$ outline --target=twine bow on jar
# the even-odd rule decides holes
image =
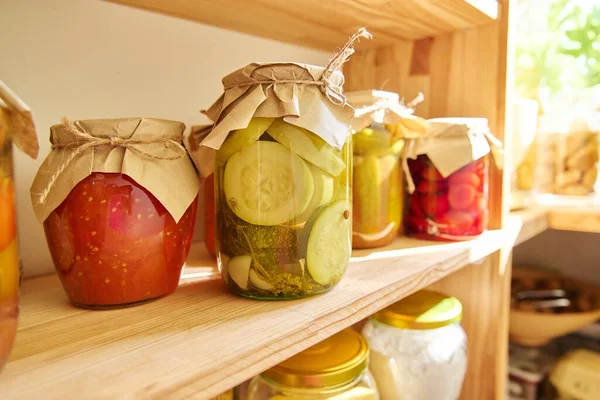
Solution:
[[[223,90],[228,90],[234,88],[248,87],[260,84],[297,84],[317,86],[331,103],[336,106],[343,106],[347,105],[347,101],[343,91],[343,85],[344,81],[343,76],[340,82],[334,82],[330,77],[343,66],[354,52],[353,44],[361,38],[372,39],[372,35],[364,28],[360,28],[356,33],[351,36],[347,42],[333,57],[326,66],[320,79],[318,80],[294,79],[281,79],[262,77],[259,79],[253,78],[247,81],[225,86]]]
[[[136,153],[144,157],[157,160],[175,160],[179,159],[188,153],[181,143],[175,140],[166,138],[140,139],[127,139],[116,136],[108,137],[96,137],[81,129],[69,118],[63,116],[62,123],[66,129],[74,138],[74,140],[66,143],[52,143],[51,150],[72,150],[69,155],[56,169],[45,188],[39,195],[38,202],[43,205],[60,176],[73,161],[78,157],[88,151],[105,147],[114,148],[123,148]],[[162,144],[167,148],[176,152],[176,154],[172,156],[157,155],[142,148],[143,145]]]

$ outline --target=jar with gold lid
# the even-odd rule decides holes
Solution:
[[[350,329],[346,329],[268,370],[256,377],[251,381],[248,393],[248,400],[338,400],[378,400],[379,396],[373,379],[367,368],[369,349],[367,342],[359,333]]]
[[[457,299],[436,292],[424,290],[416,293],[373,315],[363,329],[363,334],[371,348],[370,368],[379,389],[382,400],[454,400],[458,399],[466,370],[466,335],[460,324],[462,313],[462,305]]]

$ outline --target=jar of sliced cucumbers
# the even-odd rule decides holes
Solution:
[[[349,123],[353,112],[347,105],[334,105],[316,86],[303,83],[281,84],[275,93],[271,80],[266,80],[238,97],[235,109],[224,106],[214,114],[214,106],[206,113],[216,122],[212,132],[202,142],[201,146],[213,146],[215,138],[224,138],[215,153],[215,187],[218,261],[222,275],[231,291],[242,296],[261,299],[295,299],[328,291],[339,282],[347,267],[351,252],[351,223],[350,154],[351,148]],[[291,77],[303,76],[302,81],[319,80],[324,68],[293,64],[255,64],[224,78],[225,88],[232,82],[239,84],[247,77],[255,82],[265,76],[289,81]],[[258,89],[267,95],[258,108],[247,93]],[[341,83],[342,75],[337,71],[332,77]],[[295,100],[296,104],[289,104],[288,99]]]

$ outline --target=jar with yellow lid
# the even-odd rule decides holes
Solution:
[[[373,379],[367,368],[369,349],[367,342],[359,333],[350,329],[346,329],[264,372],[251,381],[248,392],[248,400],[379,400],[378,392]]]
[[[370,368],[379,389],[382,400],[458,400],[465,374],[467,361],[466,348],[466,335],[460,324],[462,313],[462,304],[456,299],[436,292],[423,290],[414,294],[373,315],[364,327],[363,334],[371,348],[370,361]]]

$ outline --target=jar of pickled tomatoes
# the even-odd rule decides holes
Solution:
[[[368,90],[347,93],[348,100],[355,109],[355,117],[352,122],[353,132],[353,214],[352,239],[353,248],[372,248],[386,245],[396,238],[402,225],[403,203],[403,178],[400,165],[400,156],[403,149],[406,134],[416,129],[424,133],[425,121],[412,115],[413,111],[401,102],[398,94],[394,93],[374,90]]]
[[[296,299],[328,291],[340,281],[349,263],[351,251],[351,147],[350,122],[353,111],[345,102],[337,103],[325,95],[318,85],[324,75],[329,76],[327,84],[341,90],[342,76],[340,72],[301,64],[252,64],[223,78],[226,99],[234,102],[234,108],[220,100],[207,112],[210,119],[217,121],[208,136],[202,141],[201,146],[216,149],[214,165],[217,258],[221,273],[231,291],[242,296],[259,299]],[[248,93],[263,94],[257,97]]]
[[[0,80],[0,369],[1,371],[11,351],[17,329],[17,320],[19,313],[19,285],[21,276],[17,232],[17,218],[15,196],[15,186],[13,172],[13,143],[27,154],[33,158],[37,158],[38,148],[37,137],[29,109]]]
[[[31,189],[33,205],[37,216],[43,223],[51,256],[66,293],[73,304],[87,308],[114,308],[139,304],[172,293],[177,286],[191,243],[194,227],[199,187],[199,179],[181,142],[184,126],[181,122],[142,118],[129,119],[66,121],[51,128],[52,151],[40,168]]]
[[[445,118],[428,120],[428,130],[424,137],[410,141],[406,150],[410,198],[406,220],[406,231],[408,235],[423,239],[446,241],[461,241],[475,238],[487,230],[489,215],[488,209],[489,191],[489,155],[492,148],[501,145],[489,132],[487,120],[478,118]]]

